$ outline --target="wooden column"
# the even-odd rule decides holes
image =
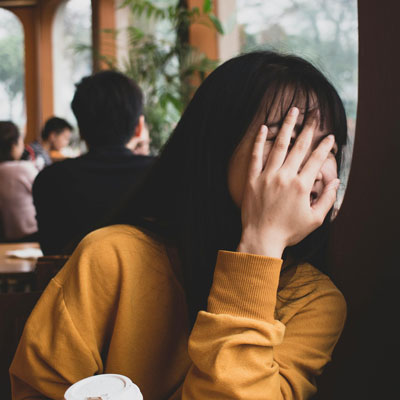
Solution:
[[[54,100],[53,73],[53,51],[52,34],[54,18],[59,6],[67,0],[41,0],[39,4],[39,70],[39,78],[41,102],[40,119],[42,126],[45,121],[54,114]]]
[[[25,64],[25,87],[26,123],[26,132],[25,141],[30,142],[36,139],[40,129],[40,114],[41,104],[39,93],[39,70],[38,47],[38,33],[37,26],[35,22],[37,17],[37,10],[36,6],[30,6],[21,8],[5,7],[16,15],[22,23],[24,32],[24,42],[25,50],[24,54]]]
[[[114,59],[116,58],[116,45],[115,40],[112,34],[103,32],[104,30],[116,28],[116,5],[115,0],[92,0],[92,37],[94,53],[93,54],[93,68],[94,72],[104,69],[107,69],[107,64],[99,59],[99,55],[110,57]]]
[[[191,45],[197,48],[202,52],[209,58],[213,60],[218,60],[218,38],[217,33],[215,30],[203,25],[199,24],[192,24],[189,30],[189,40]],[[187,1],[189,9],[197,7],[202,11],[203,0],[189,0]],[[217,9],[217,0],[214,0],[214,8]]]
[[[32,2],[32,5],[22,5],[18,7],[7,6],[5,8],[14,13],[20,20],[23,26],[24,31],[25,57],[25,98],[27,114],[26,134],[25,141],[30,142],[38,138],[43,122],[53,114],[53,88],[52,53],[52,26],[55,13],[58,7],[64,0],[44,0],[36,2]]]

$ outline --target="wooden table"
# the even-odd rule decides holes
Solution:
[[[0,280],[4,286],[3,290],[7,292],[8,280],[11,279],[16,279],[20,281],[28,281],[32,276],[36,266],[36,259],[25,259],[11,258],[6,255],[8,251],[21,249],[28,248],[39,248],[39,245],[36,241],[31,243],[0,243]]]

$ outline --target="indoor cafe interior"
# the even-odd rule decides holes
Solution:
[[[9,370],[29,317],[53,279],[71,264],[71,253],[46,250],[41,242],[41,225],[24,236],[7,236],[6,223],[11,212],[2,198],[2,192],[8,192],[1,170],[2,164],[24,162],[34,164],[39,178],[45,170],[85,155],[90,150],[71,104],[83,78],[111,70],[117,71],[135,82],[143,91],[144,140],[132,142],[133,157],[147,157],[157,164],[164,147],[168,148],[171,132],[179,133],[181,116],[202,83],[218,67],[234,57],[253,51],[264,50],[299,55],[323,73],[336,89],[343,103],[347,119],[347,141],[341,151],[340,183],[336,199],[330,212],[329,236],[318,256],[333,283],[344,296],[347,310],[343,330],[334,341],[328,362],[315,374],[303,372],[316,391],[301,393],[285,374],[287,369],[301,367],[298,359],[279,365],[279,352],[274,364],[282,386],[280,394],[258,394],[257,399],[313,399],[322,400],[393,399],[398,397],[396,360],[400,357],[399,334],[396,308],[400,279],[396,238],[400,238],[400,187],[399,183],[400,122],[397,118],[400,107],[400,55],[393,44],[400,33],[397,1],[378,2],[366,0],[28,0],[0,0],[0,132],[2,120],[11,122],[23,139],[23,151],[17,161],[0,158],[0,197],[0,400],[34,398],[12,395]],[[212,373],[202,371],[189,376],[179,397],[157,397],[144,389],[144,399],[252,399],[251,391],[221,392]],[[61,130],[69,135],[64,147],[45,147],[45,123],[54,117],[66,123]],[[234,369],[231,376],[239,376],[247,361],[237,353],[235,361],[223,367]],[[40,165],[33,142],[46,149],[50,165]],[[210,379],[202,387],[201,374],[207,375]],[[218,355],[210,354],[203,357],[218,360]],[[214,392],[206,392],[212,384],[217,385]],[[47,192],[58,191],[58,182]],[[53,230],[64,229],[55,222]]]

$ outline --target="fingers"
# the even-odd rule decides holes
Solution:
[[[261,172],[263,168],[263,154],[268,130],[266,126],[262,125],[255,139],[249,165],[249,178],[257,177]]]
[[[338,187],[339,187],[340,181],[339,179],[333,179],[330,183],[326,185],[320,197],[317,201],[312,207],[320,216],[321,223],[325,218],[327,214],[332,207],[336,199]]]
[[[270,171],[275,171],[279,169],[282,165],[286,157],[291,138],[297,119],[299,112],[298,108],[294,107],[291,108],[282,125],[267,160],[265,170]]]
[[[301,170],[299,174],[306,184],[312,186],[323,164],[327,158],[334,145],[335,141],[333,135],[329,135],[321,141],[321,142],[311,155]]]
[[[290,151],[288,155],[284,164],[288,170],[293,172],[293,174],[297,174],[307,154],[312,142],[314,132],[317,127],[317,120],[314,117],[308,118],[300,134],[297,138],[293,147]]]

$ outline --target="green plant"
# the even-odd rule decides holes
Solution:
[[[196,80],[203,80],[208,73],[216,67],[218,62],[210,59],[189,44],[189,27],[193,24],[204,24],[223,35],[223,29],[221,23],[212,11],[213,5],[212,0],[204,0],[201,11],[197,6],[189,10],[186,0],[125,0],[120,7],[129,7],[131,14],[132,22],[125,32],[128,37],[128,48],[127,57],[117,66],[116,60],[104,56],[100,56],[111,68],[118,69],[136,81],[143,90],[145,97],[145,115],[152,141],[153,150],[158,151],[167,139],[191,97],[193,93]],[[116,36],[124,32],[108,30],[106,33]],[[152,28],[161,26],[165,28],[162,33]]]

